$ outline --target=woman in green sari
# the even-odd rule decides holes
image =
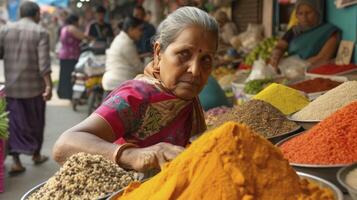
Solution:
[[[296,15],[298,22],[298,24],[287,31],[285,35],[281,38],[274,49],[269,63],[279,71],[278,66],[281,59],[286,51],[287,51],[289,55],[297,55],[302,59],[306,61],[311,65],[314,65],[325,62],[334,57],[340,40],[340,30],[336,27],[327,23],[323,23],[323,11],[320,0],[298,0],[296,3]]]

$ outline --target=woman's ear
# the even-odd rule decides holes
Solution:
[[[154,65],[157,65],[160,60],[161,52],[161,46],[159,42],[155,42],[154,45],[154,50],[153,48],[154,52]]]

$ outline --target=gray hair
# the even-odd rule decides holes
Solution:
[[[198,8],[194,7],[185,6],[178,9],[169,15],[168,15],[166,19],[159,24],[158,30],[154,38],[153,42],[159,42],[161,50],[164,51],[177,37],[183,30],[189,26],[196,25],[200,26],[209,31],[213,33],[218,38],[219,27],[217,22],[214,18],[204,11]],[[218,39],[217,41],[217,47],[218,45]]]
[[[24,1],[20,6],[20,16],[21,18],[28,17],[34,17],[40,12],[40,8],[37,3],[29,1]]]

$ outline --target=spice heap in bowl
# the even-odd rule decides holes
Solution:
[[[233,200],[250,199],[279,200],[291,199],[318,200],[323,199],[327,200],[338,199],[331,190],[318,187],[310,187],[303,182],[289,164],[283,157],[279,149],[262,137],[251,131],[247,126],[229,122],[218,128],[211,131],[207,132],[194,142],[187,149],[171,162],[164,166],[161,172],[149,180],[141,184],[135,183],[129,185],[118,199],[122,200],[161,199],[176,199],[180,200],[189,199],[229,199]]]
[[[299,91],[289,87],[279,84],[273,83],[253,97],[253,99],[261,100],[271,104],[272,105],[278,109],[285,115],[289,115],[300,110],[309,104],[309,100]]]
[[[125,187],[130,183],[139,179],[139,173],[125,171],[113,162],[106,159],[102,156],[83,153],[79,153],[70,157],[56,174],[48,180],[44,186],[30,196],[27,200],[37,200],[64,199],[62,200],[73,199],[89,200],[98,198],[116,191]]]
[[[320,78],[314,78],[302,81],[289,85],[289,87],[302,91],[306,93],[310,100],[313,99],[315,99],[319,96],[328,91],[338,86],[344,82],[332,80],[328,78],[324,78],[318,77]]]
[[[303,133],[281,142],[278,145],[281,149],[284,155],[296,169],[323,177],[341,187],[337,181],[335,175],[338,170],[342,167],[357,161],[357,111],[357,101],[356,101],[339,110],[309,130]]]
[[[325,91],[330,90],[340,85],[343,82],[334,81],[330,79],[324,78],[314,78],[312,79],[311,79],[303,81],[293,84],[289,85],[289,87],[302,91],[306,93],[310,93],[321,92]]]
[[[354,101],[357,101],[357,81],[348,81],[329,91],[321,96],[317,98],[308,105],[301,110],[292,115],[292,119],[297,121],[312,120],[320,121],[324,119],[339,109],[345,106]]]
[[[243,123],[249,126],[253,130],[258,133],[267,138],[271,138],[283,135],[289,136],[290,133],[297,131],[301,127],[294,122],[287,119],[286,116],[273,106],[263,101],[259,100],[250,100],[242,105],[234,107],[229,111],[221,115],[216,116],[216,120],[210,122],[209,127],[211,129],[215,128],[223,124],[228,121],[233,121]]]

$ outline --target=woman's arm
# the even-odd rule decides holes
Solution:
[[[56,161],[61,164],[64,162],[72,155],[79,152],[85,152],[93,154],[98,154],[102,155],[108,159],[113,161],[113,154],[118,147],[118,145],[112,143],[115,139],[115,135],[108,123],[97,114],[92,114],[87,118],[83,121],[77,125],[69,129],[62,134],[56,142],[53,149],[53,156]]]
[[[339,39],[338,41],[339,36],[338,34],[334,34],[329,38],[320,51],[317,55],[309,58],[307,60],[312,66],[318,64],[318,63],[322,63],[327,61],[334,57],[335,54],[338,47]]]
[[[58,163],[62,164],[72,155],[80,152],[84,152],[101,155],[108,159],[120,165],[121,167],[138,171],[143,171],[154,168],[160,168],[164,163],[173,159],[184,150],[184,148],[166,143],[160,143],[144,148],[130,148],[124,149],[121,154],[117,155],[120,145],[111,143],[116,139],[115,134],[108,123],[97,114],[93,114],[71,129],[64,132],[56,142],[53,149],[53,157]]]
[[[279,63],[285,52],[288,47],[288,42],[282,39],[280,39],[275,47],[272,52],[271,59],[270,57],[269,63],[275,68],[277,68]]]
[[[92,40],[95,39],[90,36],[88,36],[85,34],[80,30],[76,27],[72,25],[70,27],[69,25],[68,31],[72,34],[73,34],[74,37],[80,40]]]

